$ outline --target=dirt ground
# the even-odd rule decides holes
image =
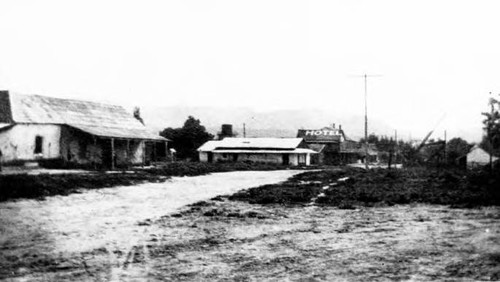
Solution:
[[[265,206],[230,201],[220,197],[212,201],[202,202],[156,220],[144,220],[136,224],[145,228],[142,238],[132,243],[127,251],[106,247],[97,248],[83,252],[61,252],[57,255],[27,253],[20,257],[12,257],[10,262],[2,262],[4,269],[14,270],[11,274],[3,272],[3,278],[21,276],[23,280],[117,280],[234,281],[284,280],[307,281],[414,280],[424,281],[435,280],[461,281],[500,279],[500,208],[462,209],[450,209],[446,207],[425,205],[366,208],[351,210],[315,206],[299,207]],[[16,259],[22,261],[14,267]]]
[[[347,209],[309,204],[291,206],[250,204],[245,202],[228,200],[227,195],[205,200],[216,195],[229,194],[249,186],[282,181],[299,172],[282,171],[278,172],[233,172],[194,177],[175,178],[166,182],[105,189],[66,196],[49,197],[44,201],[23,200],[0,204],[0,280],[13,281],[217,281],[384,281],[390,280],[443,281],[500,280],[500,207],[486,207],[474,209],[453,209],[446,206],[415,204]]]
[[[261,185],[281,182],[301,171],[286,170],[284,171],[248,171],[217,173],[193,177],[174,177],[160,183],[146,183],[129,186],[89,190],[81,189],[80,193],[76,193],[65,196],[55,196],[47,197],[43,200],[13,200],[0,203],[0,279],[18,277],[22,279],[54,280],[52,276],[46,276],[46,272],[56,273],[70,265],[85,271],[84,263],[86,254],[91,254],[96,250],[120,254],[127,251],[148,234],[149,222],[171,213],[184,206],[202,200],[209,199],[218,195],[231,194],[239,190],[257,185]]]

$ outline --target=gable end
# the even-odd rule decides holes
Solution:
[[[10,100],[8,91],[0,91],[0,123],[13,123],[12,113]]]

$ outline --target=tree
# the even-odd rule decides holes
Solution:
[[[423,162],[422,157],[422,155],[421,155],[416,147],[412,146],[411,142],[402,142],[400,141],[398,145],[399,150],[401,154],[402,162],[405,167],[416,166],[422,163]]]
[[[369,134],[367,139],[369,144],[378,144],[379,140],[379,138],[376,134],[372,133],[370,134]],[[359,142],[362,144],[364,144],[365,140],[365,138],[361,138]]]
[[[447,163],[452,164],[456,163],[457,158],[458,158],[465,155],[470,151],[471,145],[466,141],[458,137],[457,138],[453,138],[448,141],[446,147],[446,153]]]
[[[445,158],[445,141],[440,139],[437,140],[433,139],[429,139],[421,148],[417,148],[417,152],[421,155],[423,161],[428,165],[442,165]]]
[[[481,147],[488,152],[493,155],[499,155],[500,151],[500,113],[499,115],[500,102],[494,98],[490,98],[489,104],[490,106],[490,112],[483,112],[482,115],[485,116],[483,123],[486,126],[483,128],[486,132],[486,136],[485,134],[481,143]]]
[[[182,128],[166,128],[159,134],[162,136],[171,140],[172,147],[177,151],[177,157],[181,159],[185,159],[198,160],[198,154],[196,150],[203,144],[208,141],[213,139],[213,135],[207,132],[205,127],[201,125],[200,119],[196,119],[192,116],[189,116],[185,122]]]

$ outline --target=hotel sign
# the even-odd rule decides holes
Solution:
[[[333,129],[328,129],[310,130],[302,129],[298,131],[297,137],[304,138],[305,141],[308,142],[312,143],[316,142],[321,143],[336,143],[340,142],[341,135],[340,131],[336,129],[332,130]]]
[[[325,136],[340,135],[339,131],[337,130],[306,130],[305,135],[308,136],[317,136],[321,135]]]

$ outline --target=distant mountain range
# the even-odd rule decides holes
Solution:
[[[243,136],[243,124],[245,123],[247,137],[295,137],[298,129],[319,129],[326,126],[331,126],[335,123],[337,127],[340,125],[348,137],[357,140],[364,135],[364,117],[357,115],[346,116],[323,110],[290,110],[258,111],[248,108],[226,108],[204,107],[178,107],[145,108],[141,109],[141,114],[147,125],[157,130],[161,130],[167,127],[181,127],[185,121],[190,115],[200,120],[210,133],[215,134],[219,132],[222,124],[233,124],[233,131],[238,133],[238,136]],[[369,132],[375,132],[379,135],[390,135],[394,133],[393,129],[390,126],[379,120],[371,119],[369,125]]]

